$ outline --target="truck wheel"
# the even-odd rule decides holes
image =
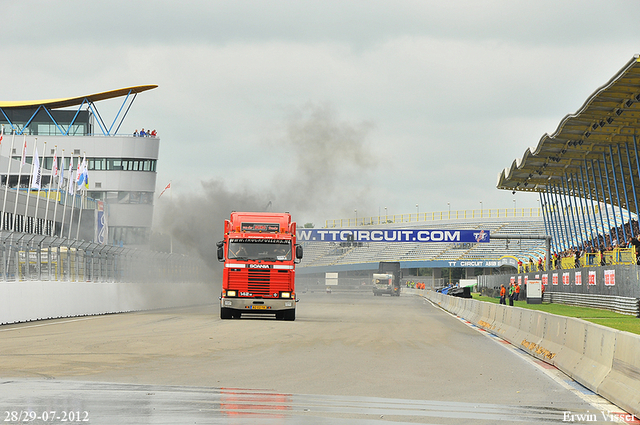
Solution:
[[[221,307],[220,312],[220,319],[224,320],[233,318],[232,317],[232,313],[230,309]]]
[[[287,321],[295,321],[295,309],[291,309],[293,310],[286,310],[282,313],[284,313],[284,320]]]

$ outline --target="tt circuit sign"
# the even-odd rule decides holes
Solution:
[[[341,229],[337,230],[321,229],[299,229],[297,232],[298,241],[321,242],[445,242],[458,243],[456,242],[486,243],[490,243],[490,232],[483,230],[438,230],[414,229]]]

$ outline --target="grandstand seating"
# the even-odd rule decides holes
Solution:
[[[351,246],[334,242],[322,242],[308,241],[303,243],[305,255],[300,267],[328,266],[354,264],[375,263],[382,261],[413,261],[458,260],[497,260],[504,256],[512,256],[525,261],[529,258],[535,259],[544,256],[545,245],[544,240],[518,239],[518,235],[545,235],[544,223],[541,217],[512,218],[478,218],[471,220],[449,220],[431,221],[427,223],[394,223],[385,225],[365,226],[371,228],[397,228],[452,229],[469,229],[488,230],[491,234],[514,235],[512,240],[497,239],[489,243],[454,244],[437,242],[427,243],[416,243],[368,242]]]

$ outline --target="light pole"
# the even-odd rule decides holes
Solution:
[[[384,209],[385,207],[385,224],[388,223],[388,219],[387,208],[385,205]]]
[[[416,204],[416,209],[417,213],[416,220],[417,222],[419,218],[418,219],[419,215],[419,204]]]
[[[513,199],[514,209],[514,218],[516,215],[516,201],[517,200]]]
[[[450,202],[447,202],[448,208],[448,216],[449,220],[451,218],[450,216],[451,210],[450,206]]]
[[[355,226],[357,226],[357,209],[354,209],[355,217]]]
[[[480,216],[482,219],[483,215],[483,203],[484,202],[480,201]]]

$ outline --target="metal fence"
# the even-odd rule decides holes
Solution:
[[[640,266],[634,265],[612,265],[599,267],[587,267],[533,272],[478,276],[478,285],[481,293],[490,296],[497,297],[500,285],[508,287],[511,281],[519,283],[523,286],[522,296],[526,296],[526,287],[525,283],[529,280],[541,280],[547,283],[544,297],[544,301],[606,309],[628,314],[638,315],[638,301],[640,297]]]
[[[504,208],[500,209],[486,209],[447,211],[401,214],[387,214],[376,216],[370,216],[325,220],[325,228],[329,228],[374,225],[423,222],[446,220],[463,220],[497,218],[542,218],[542,211],[540,208]]]
[[[28,280],[47,281],[123,282],[204,282],[208,273],[206,265],[199,259],[178,254],[163,253],[125,247],[101,245],[95,243],[28,233],[0,232],[1,248],[0,281],[24,281]]]

